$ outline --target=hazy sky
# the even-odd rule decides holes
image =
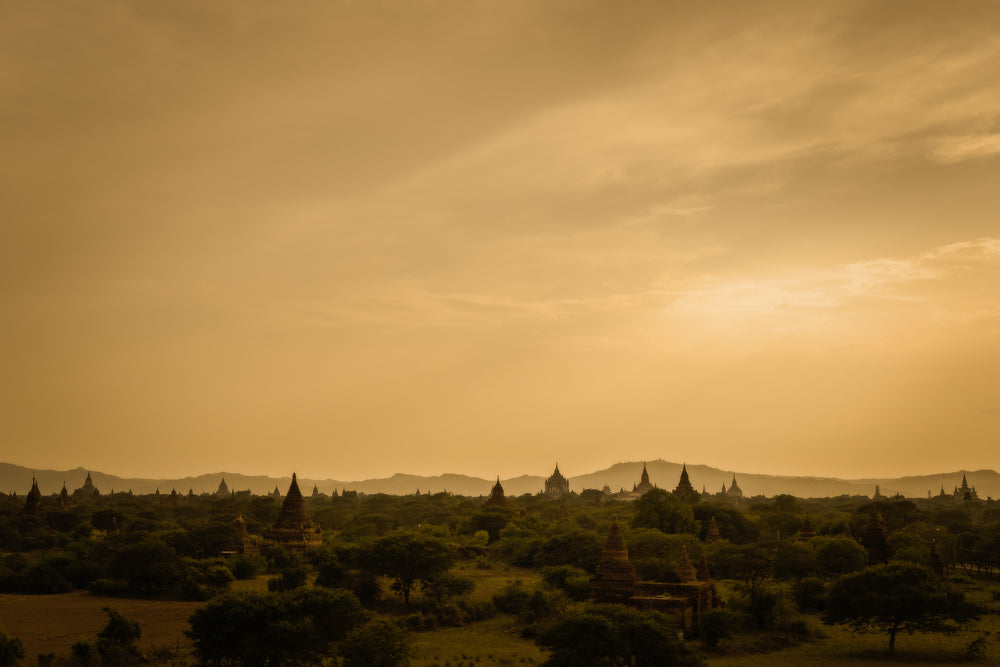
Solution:
[[[1000,466],[1000,3],[986,0],[863,2],[378,1],[334,2],[119,1],[0,2],[0,460],[38,467],[87,467],[113,473],[163,476],[226,470],[354,479],[397,472],[499,475],[587,472],[620,461],[662,458],[744,471],[847,476],[890,475]]]

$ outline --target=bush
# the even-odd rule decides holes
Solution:
[[[827,538],[815,538],[811,541],[815,549],[816,560],[821,572],[830,576],[838,576],[863,569],[867,564],[867,554],[862,546],[853,540],[843,537],[831,537]]]
[[[254,579],[266,568],[266,564],[261,557],[243,555],[238,555],[230,563],[230,569],[235,579],[240,580],[249,580]]]
[[[289,665],[318,664],[331,653],[332,643],[344,637],[348,631],[364,620],[365,613],[356,597],[347,591],[321,588],[309,588],[274,594],[258,594],[228,595],[216,598],[194,612],[190,620],[191,629],[185,633],[193,640],[196,653],[203,664],[230,667],[249,667],[262,664],[278,666]]]
[[[573,600],[580,601],[586,600],[590,595],[590,577],[584,570],[571,566],[549,566],[542,569],[542,579],[548,586],[562,591]]]
[[[398,627],[383,620],[378,620],[352,631],[342,642],[339,653],[343,659],[343,667],[405,667],[409,665],[413,649],[407,633]]]
[[[791,588],[793,599],[800,610],[806,612],[819,612],[823,610],[825,605],[826,586],[824,582],[817,578],[805,578],[798,581],[794,582]]]
[[[528,589],[519,581],[515,581],[506,586],[493,596],[493,606],[498,611],[516,616],[521,623],[528,624],[547,618],[556,616],[568,606],[568,600],[563,592],[557,590],[537,589]]]
[[[13,667],[18,664],[20,660],[24,658],[24,650],[22,641],[16,637],[10,636],[0,631],[0,667]]]
[[[732,637],[740,627],[740,616],[729,609],[719,608],[703,612],[698,631],[699,636],[706,647],[712,649],[717,648],[721,640]]]
[[[673,619],[662,613],[653,611],[644,612],[616,605],[589,605],[576,609],[563,617],[540,637],[539,643],[552,649],[553,653],[545,664],[554,667],[586,665],[631,665],[635,667],[658,667],[664,665],[679,667],[691,667],[704,664],[702,660],[680,639]]]
[[[301,587],[306,584],[308,577],[308,571],[304,565],[295,566],[283,570],[278,577],[275,577],[267,581],[267,587],[269,591],[276,592],[287,591]]]

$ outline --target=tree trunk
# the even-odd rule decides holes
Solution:
[[[889,653],[894,653],[894,644],[898,628],[895,624],[889,629]]]

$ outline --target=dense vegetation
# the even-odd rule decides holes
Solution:
[[[483,500],[446,494],[399,496],[351,494],[305,498],[308,515],[323,531],[323,544],[302,554],[266,547],[258,557],[230,553],[241,537],[235,519],[241,513],[251,540],[258,542],[280,511],[280,499],[240,493],[229,496],[80,496],[65,510],[54,497],[44,498],[42,515],[22,515],[24,500],[0,500],[0,592],[47,594],[82,589],[104,595],[205,600],[209,603],[191,619],[190,635],[200,662],[213,665],[319,664],[331,660],[360,664],[406,664],[410,650],[404,630],[420,632],[508,613],[524,634],[551,650],[550,664],[656,665],[656,655],[671,655],[676,664],[697,664],[696,646],[711,652],[741,633],[778,631],[787,637],[809,634],[799,614],[824,614],[824,620],[861,630],[886,631],[893,646],[898,631],[950,630],[983,611],[964,603],[960,592],[933,574],[936,553],[945,562],[1000,563],[1000,503],[946,498],[872,500],[862,496],[807,500],[786,496],[732,500],[718,495],[686,502],[657,488],[631,503],[590,490],[558,499],[526,495],[513,499],[508,507],[484,506]],[[683,545],[694,561],[704,553],[714,580],[723,580],[724,607],[707,611],[682,643],[673,616],[588,603],[589,587],[613,516],[623,526],[631,560],[642,580],[673,581]],[[934,598],[913,618],[897,619],[880,612],[894,587],[880,597],[876,576],[908,572],[916,598]],[[486,598],[472,595],[476,581],[455,573],[456,563],[468,568],[527,568],[538,573],[535,581],[510,583]],[[95,665],[126,661],[136,652],[104,642],[79,659]],[[232,594],[232,581],[266,575],[268,592]],[[713,519],[723,539],[708,545],[705,540]],[[16,656],[16,644],[3,635],[4,656]],[[884,519],[884,531],[872,529],[875,512]],[[808,522],[817,536],[798,540]],[[869,563],[892,561],[880,570]],[[907,610],[923,608],[910,600]]]

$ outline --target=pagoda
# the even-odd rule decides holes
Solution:
[[[739,499],[743,498],[743,492],[737,484],[735,475],[734,473],[731,485],[727,491],[725,492],[728,497],[732,498]]]
[[[673,493],[677,497],[683,500],[694,500],[697,498],[697,494],[690,482],[686,468],[686,463],[682,465],[682,470],[678,484]]]
[[[251,555],[259,555],[260,549],[250,538],[248,534],[246,523],[240,512],[233,523],[238,535],[234,551],[236,554]]]
[[[70,496],[67,489],[65,481],[59,495],[58,502],[60,509],[65,510],[70,508],[75,505]]]
[[[229,497],[231,494],[230,490],[223,477],[218,488],[214,495],[218,497]]]
[[[697,571],[691,563],[687,550],[686,545],[682,545],[682,550],[678,565],[674,571],[681,583],[691,583],[698,580]],[[707,562],[706,569],[707,571]]]
[[[708,545],[722,540],[722,538],[714,515],[712,516],[706,534],[705,541]]]
[[[954,497],[963,500],[978,500],[978,495],[974,486],[970,487],[968,484],[967,479],[964,473],[961,487],[956,487],[954,493]]]
[[[85,481],[82,487],[78,489],[74,492],[74,495],[79,495],[89,497],[96,497],[100,495],[100,493],[93,484],[91,474],[88,470]]]
[[[322,542],[322,535],[305,513],[304,500],[297,483],[296,473],[293,473],[291,484],[283,502],[280,514],[277,520],[264,534],[264,544],[281,546],[287,549],[303,551]]]
[[[627,548],[616,515],[613,519],[600,561],[596,569],[596,575],[591,582],[591,593],[596,600],[602,602],[626,602],[633,595],[637,578],[635,568],[629,561]]]
[[[508,502],[505,496],[503,487],[501,486],[499,475],[496,482],[491,491],[491,494],[484,505],[491,505],[504,507],[507,506]]]
[[[641,495],[654,488],[654,486],[651,482],[647,469],[646,463],[644,462],[639,484],[634,487],[633,492]]]
[[[559,497],[569,492],[569,482],[560,472],[557,463],[554,472],[545,482],[545,494],[552,497]]]
[[[25,505],[21,512],[24,515],[42,515],[41,504],[41,494],[36,480],[33,478],[32,487],[27,495]]]

